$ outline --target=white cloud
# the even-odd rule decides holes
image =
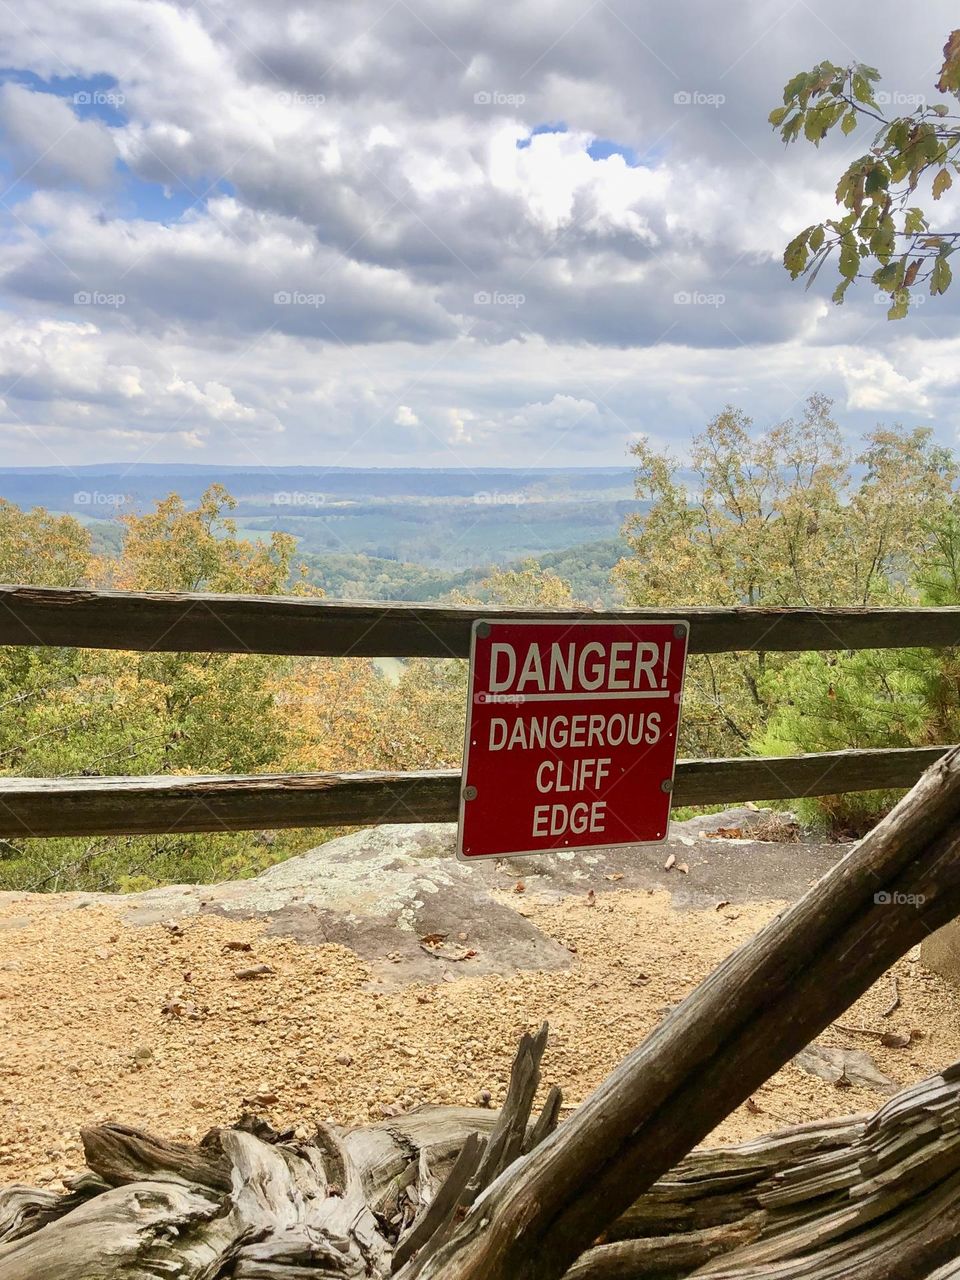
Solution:
[[[64,99],[50,93],[33,91],[17,83],[0,84],[0,126],[2,130],[2,151],[17,178],[28,180],[33,185],[54,187],[74,185],[93,190],[102,188],[111,182],[117,153],[113,132],[96,120],[80,120]]]
[[[11,172],[26,175],[5,198],[14,208],[0,247],[0,269],[12,307],[0,336],[4,430],[15,461],[29,461],[43,443],[70,457],[175,457],[185,447],[213,460],[369,462],[621,462],[629,439],[685,437],[729,399],[744,405],[762,428],[819,386],[842,397],[854,423],[880,413],[954,422],[956,300],[933,301],[903,326],[889,327],[867,293],[838,310],[827,305],[829,267],[808,295],[785,277],[778,256],[797,227],[828,214],[837,173],[867,142],[859,135],[784,152],[765,122],[783,83],[797,68],[851,49],[898,76],[897,90],[929,92],[934,60],[953,19],[951,5],[935,0],[905,29],[893,0],[860,1],[829,14],[818,0],[794,10],[783,0],[730,10],[719,23],[714,0],[694,0],[682,11],[650,3],[523,0],[503,11],[475,0],[309,7],[288,0],[185,7],[166,0],[45,0],[0,33],[2,63],[46,78],[47,85],[7,84],[0,92]],[[124,103],[109,123],[83,118],[55,90],[66,75],[116,82]],[[677,89],[724,95],[719,107],[676,104]],[[587,150],[599,137],[636,154],[593,160]],[[74,303],[80,293],[124,298],[122,303]]]

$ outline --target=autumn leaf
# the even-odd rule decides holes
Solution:
[[[949,92],[956,93],[960,90],[960,30],[954,30],[950,34],[943,48],[944,60],[936,86],[939,91],[945,93]]]

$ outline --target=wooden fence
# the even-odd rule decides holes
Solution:
[[[830,651],[881,648],[960,646],[960,608],[680,608],[634,611],[532,611],[394,603],[347,603],[308,598],[117,592],[2,585],[0,589],[0,644],[131,650],[372,657],[468,657],[472,622],[478,617],[535,617],[542,620],[687,618],[690,623],[689,653]],[[0,777],[0,837],[190,832],[457,820],[460,771],[440,770],[403,773],[303,774],[296,775],[24,778]],[[854,750],[787,757],[684,760],[677,764],[673,803],[689,806],[912,786],[924,770],[947,749],[946,745],[904,749]]]

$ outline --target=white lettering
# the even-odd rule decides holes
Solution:
[[[610,656],[610,669],[607,687],[611,690],[626,690],[630,688],[630,679],[629,675],[630,661],[628,654],[633,645],[629,642],[616,642],[611,645]],[[620,672],[624,673],[621,677]]]
[[[490,667],[488,687],[490,692],[497,692],[506,690],[512,685],[516,670],[516,655],[512,645],[501,643],[495,643],[491,645],[490,658]],[[504,679],[497,677],[500,658],[504,656],[508,659],[508,673]]]
[[[648,642],[637,643],[633,682],[635,688],[641,688],[641,673],[646,676],[647,688],[659,688],[659,679],[654,670],[659,654],[659,647],[656,643]]]
[[[578,674],[580,682],[585,690],[596,690],[604,683],[605,667],[603,660],[604,649],[600,642],[595,641],[587,644],[581,651],[578,664]],[[598,660],[591,666],[589,678],[587,672],[587,664],[589,657],[594,654],[598,655]]]
[[[573,678],[575,645],[572,641],[567,647],[567,656],[565,665],[561,656],[560,645],[555,643],[551,646],[550,671],[550,680],[549,687],[551,691],[561,688],[568,691],[573,688]]]
[[[517,691],[523,690],[529,683],[533,682],[538,690],[545,691],[546,685],[541,657],[539,649],[536,644],[531,644],[528,649],[526,658],[517,685]]]

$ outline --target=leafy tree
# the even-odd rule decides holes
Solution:
[[[0,580],[7,583],[27,583],[46,586],[74,587],[83,583],[91,563],[91,543],[89,535],[82,525],[71,516],[55,516],[40,508],[25,512],[10,502],[0,499]]]
[[[852,747],[901,747],[940,744],[960,740],[960,655],[954,650],[917,649],[861,651],[826,655],[802,654],[789,664],[769,691],[773,708],[770,720],[753,745],[763,754],[837,750]],[[960,496],[954,494],[945,503],[931,504],[921,518],[923,552],[912,574],[911,595],[921,603],[940,606],[960,604]],[[823,817],[833,828],[859,835],[892,805],[898,793],[887,791],[827,796],[801,806],[808,814]]]
[[[577,607],[570,584],[551,569],[543,569],[534,559],[529,559],[515,569],[493,568],[488,577],[480,582],[477,597],[472,600],[455,592],[451,597],[468,603],[488,603],[507,608],[556,609]]]
[[[768,117],[787,144],[802,137],[818,146],[832,129],[849,135],[865,120],[875,129],[870,147],[847,167],[837,183],[836,198],[844,214],[804,228],[787,246],[783,262],[793,278],[806,276],[811,284],[827,259],[835,254],[840,277],[832,298],[840,304],[852,280],[867,277],[890,298],[889,318],[906,316],[914,287],[925,283],[932,297],[944,293],[952,281],[951,255],[957,247],[960,231],[933,229],[929,201],[938,201],[951,187],[959,165],[960,117],[947,103],[921,104],[905,116],[884,112],[892,97],[877,90],[878,70],[858,62],[842,67],[826,61],[794,76],[784,88],[783,101]],[[953,31],[944,47],[944,61],[935,87],[942,94],[960,94],[960,31]]]
[[[877,430],[865,437],[863,450],[854,457],[831,416],[831,402],[823,396],[811,397],[799,422],[787,421],[759,438],[751,433],[751,421],[740,411],[728,407],[694,440],[690,458],[692,483],[689,488],[674,459],[641,441],[633,449],[638,461],[636,491],[644,509],[628,520],[624,532],[632,551],[614,570],[631,605],[814,606],[888,604],[909,598],[909,580],[926,544],[924,517],[947,502],[958,472],[951,454],[934,443],[930,430]],[[682,727],[682,749],[693,754],[736,754],[749,750],[778,702],[778,679],[793,660],[789,655],[740,653],[693,658],[689,664]]]
[[[300,742],[301,725],[276,698],[276,686],[291,664],[284,659],[251,655],[136,653],[19,647],[0,650],[0,770],[23,775],[191,772],[247,772],[282,768]],[[267,545],[242,541],[226,514],[233,500],[215,485],[190,509],[174,494],[143,516],[125,517],[123,546],[117,559],[91,557],[87,532],[72,519],[0,504],[0,564],[7,580],[53,585],[111,585],[137,589],[206,590],[275,594],[299,577],[293,563],[295,540],[279,534]],[[205,879],[236,862],[239,845],[252,846],[251,870],[263,865],[263,851],[252,836],[165,836],[83,842],[64,840],[0,846],[0,886],[20,888],[132,888],[164,879]]]

